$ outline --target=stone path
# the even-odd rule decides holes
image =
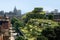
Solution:
[[[10,32],[10,36],[9,39],[11,40],[15,40],[15,38],[17,34],[15,31],[15,30],[11,25],[9,32]]]

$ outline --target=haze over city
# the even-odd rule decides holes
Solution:
[[[0,0],[0,11],[3,10],[6,12],[13,11],[13,10],[16,5],[16,8],[21,10],[23,14],[24,13],[31,11],[36,7],[43,7],[44,9],[44,10],[48,11],[46,10],[50,11],[56,9],[58,9],[60,12],[60,8],[59,10],[60,6],[59,6],[60,0]]]

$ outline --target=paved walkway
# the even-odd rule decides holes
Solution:
[[[9,32],[10,32],[10,36],[9,39],[11,40],[15,40],[15,38],[17,34],[15,31],[15,30],[11,25]]]

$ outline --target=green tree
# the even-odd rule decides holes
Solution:
[[[47,40],[49,39],[44,36],[39,36],[38,35],[37,40]]]
[[[21,21],[17,21],[14,23],[14,27],[23,27],[24,25]]]
[[[23,27],[24,25],[24,23],[20,20],[19,19],[14,17],[14,18],[11,19],[12,26],[15,27]]]
[[[18,37],[14,40],[24,40],[24,39],[21,35],[20,37]]]
[[[36,13],[44,11],[43,10],[43,8],[41,7],[38,7],[34,8],[34,10],[32,12]]]
[[[43,35],[49,39],[47,40],[55,40],[56,36],[56,35],[53,29],[51,28],[46,28],[46,29],[42,31],[42,35]]]
[[[18,22],[18,19],[14,17],[11,19],[11,23],[14,24],[17,20]]]
[[[48,19],[53,20],[53,16],[54,15],[50,14],[48,15]]]
[[[23,18],[25,23],[26,23],[31,19],[44,19],[45,17],[45,11],[43,11],[43,8],[39,7],[41,8],[38,7],[36,8],[34,8],[34,10],[25,14],[22,18]]]
[[[54,29],[56,36],[56,40],[60,40],[60,26],[55,27]]]

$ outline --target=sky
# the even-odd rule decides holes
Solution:
[[[58,9],[60,12],[60,0],[0,0],[0,12],[2,10],[6,12],[13,11],[14,7],[16,6],[17,9],[22,11],[22,15],[23,14],[27,12],[31,11],[36,7],[44,7],[42,8],[46,11],[51,11],[55,9]]]

